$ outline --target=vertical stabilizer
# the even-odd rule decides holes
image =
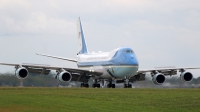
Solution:
[[[81,21],[80,20],[80,16],[78,19],[78,45],[79,49],[78,50],[78,54],[87,54],[88,52],[87,45],[85,40],[84,35],[82,28]]]

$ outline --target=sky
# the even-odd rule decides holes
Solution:
[[[85,0],[83,1],[77,0],[16,0],[0,0],[0,62],[15,63],[31,63],[48,64],[54,66],[61,66],[73,68],[77,68],[76,63],[55,59],[38,56],[36,53],[41,53],[58,56],[72,58],[76,58],[76,54],[78,49],[77,42],[77,17],[80,17],[82,22],[84,33],[89,51],[110,51],[123,46],[131,47],[136,54],[139,61],[140,69],[150,69],[156,67],[174,66],[179,67],[200,67],[200,13],[199,0],[119,0]],[[0,66],[0,72],[10,72],[14,71],[14,67]],[[200,76],[200,70],[190,70],[194,75],[196,77]]]

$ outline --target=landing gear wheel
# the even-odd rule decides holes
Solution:
[[[92,87],[95,88],[100,88],[100,84],[93,84]]]
[[[89,84],[84,84],[84,87],[88,88],[89,86]]]
[[[97,88],[100,88],[100,84],[97,84]]]
[[[128,84],[128,88],[132,88],[132,84]]]
[[[96,86],[96,84],[93,84],[92,87],[95,88]]]
[[[100,88],[100,84],[97,82],[100,82],[96,79],[95,79],[93,84],[92,87],[95,88]]]
[[[84,83],[81,83],[81,87],[84,87]]]
[[[112,88],[115,88],[115,84],[112,84]]]
[[[88,88],[89,86],[89,84],[87,83],[81,83],[81,87],[85,87]]]
[[[129,86],[126,84],[124,84],[124,88],[127,88]]]
[[[110,84],[110,82],[107,86],[107,88],[115,88],[115,84]]]
[[[112,86],[113,85],[109,83],[107,86],[107,88],[111,88]]]
[[[112,79],[111,78],[108,82],[110,83],[107,84],[107,88],[115,88],[115,84],[112,83]]]
[[[124,88],[132,88],[132,84],[124,84]]]

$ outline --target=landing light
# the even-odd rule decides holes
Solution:
[[[89,70],[89,72],[94,72],[94,70]]]

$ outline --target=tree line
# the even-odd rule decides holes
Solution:
[[[71,82],[62,83],[56,79],[55,79],[53,74],[45,75],[32,74],[30,73],[28,77],[25,79],[19,79],[14,76],[14,73],[0,73],[0,86],[12,86],[16,87],[20,86],[31,87],[76,87],[80,86],[80,82],[75,82],[71,81]],[[191,82],[187,82],[187,83],[181,81],[179,76],[167,77],[166,76],[166,81],[161,85],[156,85],[152,82],[152,78],[148,75],[147,74],[145,81],[141,81],[135,82],[132,84],[134,88],[144,88],[148,87],[155,88],[164,88],[162,87],[171,88],[200,88],[200,77],[194,78]],[[116,84],[117,87],[123,87],[123,84]],[[92,85],[93,81],[94,80],[90,80],[88,85]]]
[[[15,77],[14,73],[0,73],[0,86],[25,86],[29,87],[33,86],[40,87],[50,87],[65,86],[69,86],[69,83],[62,83],[55,79],[52,74],[48,75],[42,75],[34,74],[30,73],[27,78],[23,79],[19,79],[16,77]]]

